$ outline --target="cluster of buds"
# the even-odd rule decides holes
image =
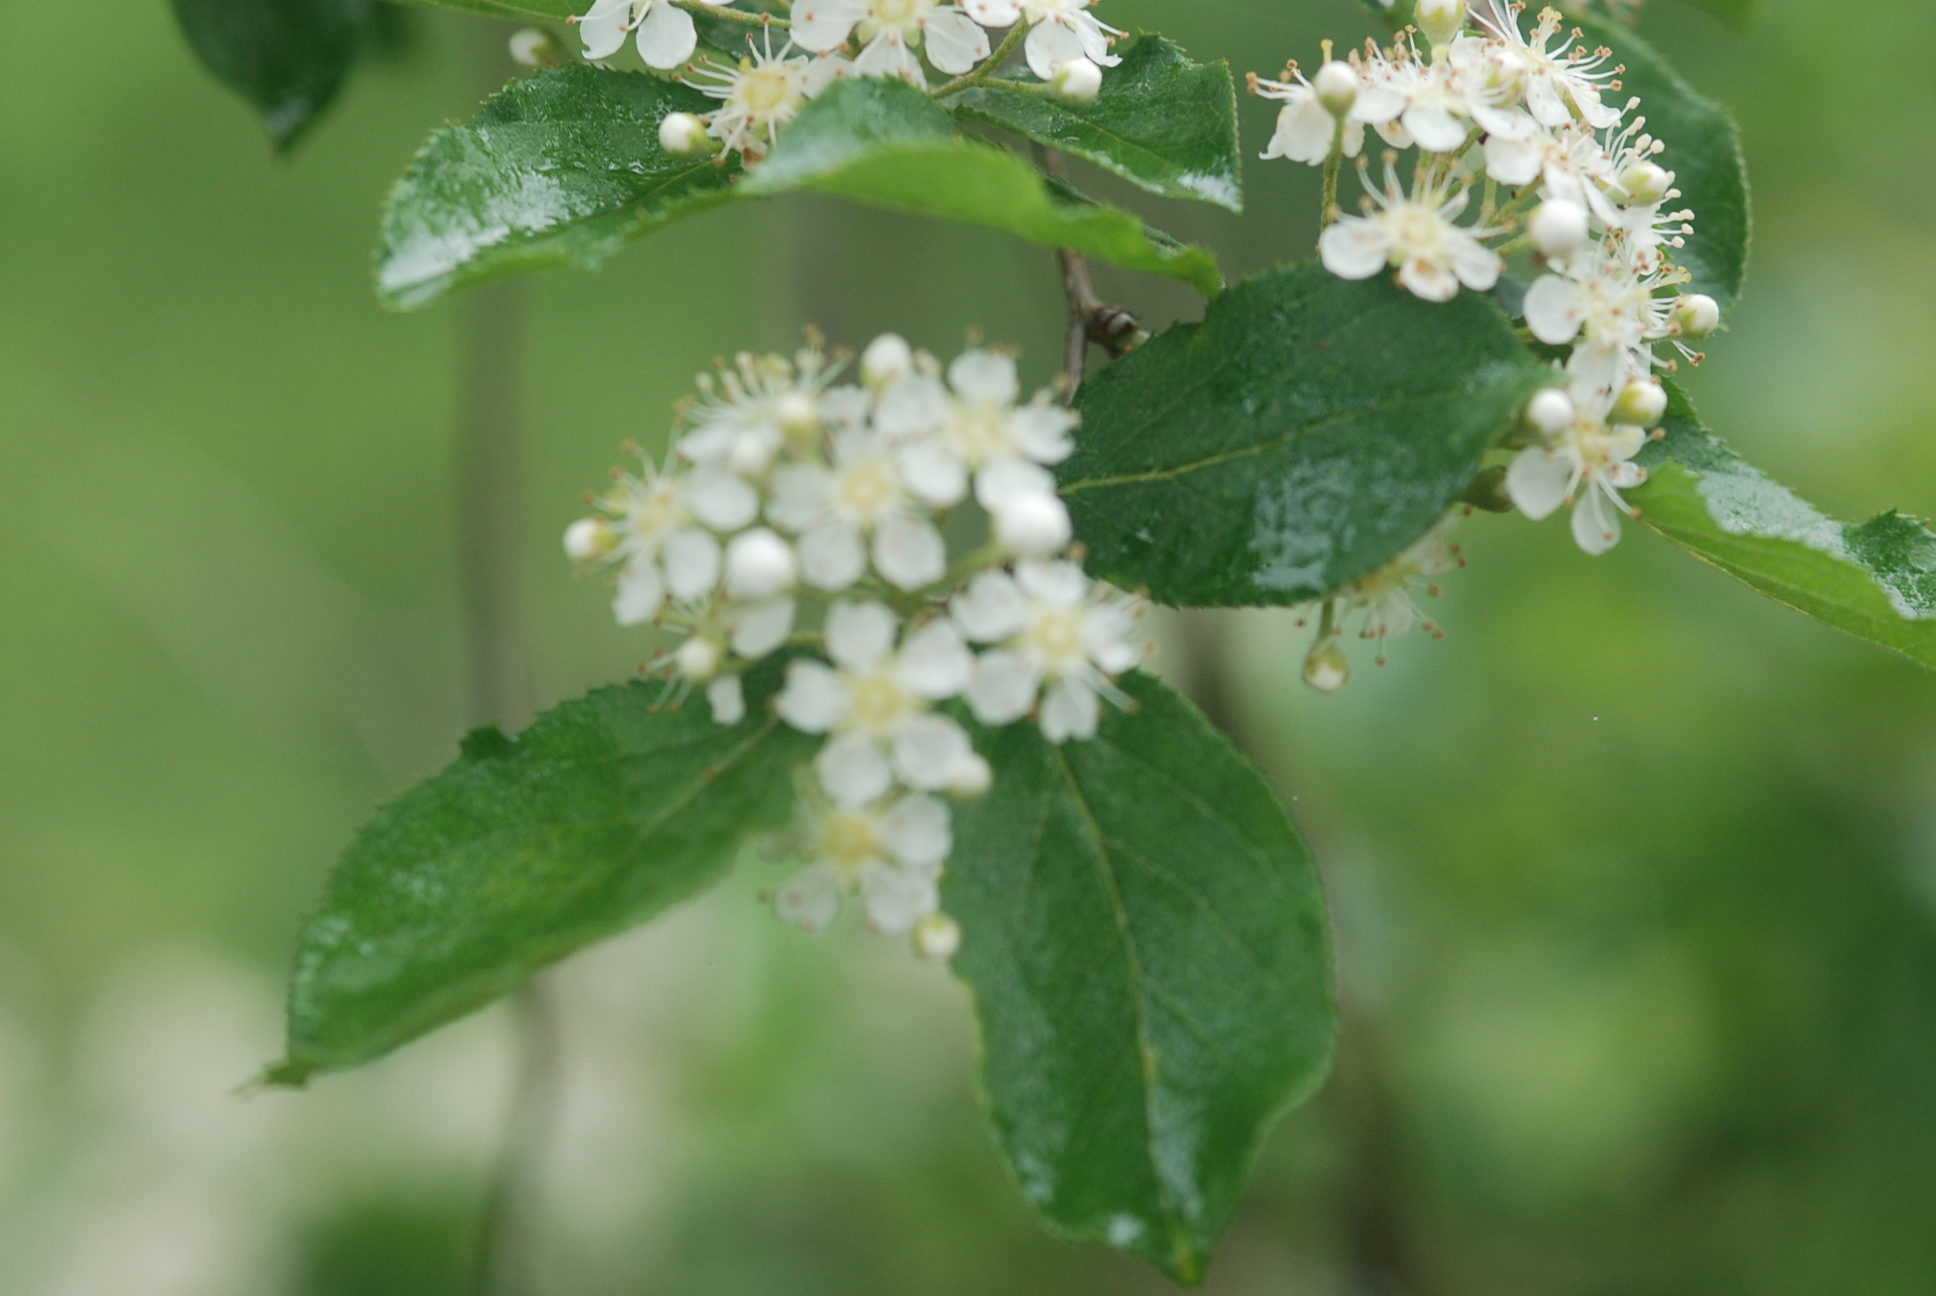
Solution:
[[[1046,391],[1024,400],[1013,356],[975,346],[946,366],[889,334],[873,341],[859,361],[861,383],[839,383],[845,364],[811,343],[794,357],[744,355],[701,378],[663,462],[625,473],[564,536],[572,560],[616,570],[615,614],[623,625],[657,624],[680,640],[646,669],[668,678],[673,693],[703,692],[715,721],[732,726],[746,719],[745,669],[784,648],[795,649],[773,709],[789,727],[825,738],[807,779],[798,841],[807,866],[776,895],[781,917],[814,931],[833,921],[842,893],[859,893],[874,929],[914,935],[924,953],[948,955],[959,933],[939,909],[938,884],[950,847],[950,799],[986,793],[992,773],[946,705],[956,701],[984,726],[1033,720],[1053,743],[1094,737],[1104,701],[1125,702],[1114,680],[1143,661],[1140,600],[1091,582],[1073,558],[1070,519],[1048,467],[1071,455],[1077,418]]]

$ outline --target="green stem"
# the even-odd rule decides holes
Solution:
[[[1323,204],[1321,210],[1321,227],[1327,227],[1337,219],[1339,212],[1337,203],[1345,124],[1341,117],[1337,123],[1333,144],[1325,165],[1324,175]]]
[[[1020,45],[1031,25],[1027,20],[1017,21],[1003,41],[983,63],[968,73],[933,90],[934,97],[943,98],[967,88],[987,82]],[[1021,88],[1023,83],[1003,83],[1005,87]]]
[[[743,12],[707,3],[702,0],[670,0],[676,7],[698,14],[751,27],[776,27],[784,29],[790,27],[790,21],[768,14]]]

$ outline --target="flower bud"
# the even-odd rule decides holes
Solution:
[[[1718,328],[1720,321],[1720,307],[1714,298],[1703,294],[1685,294],[1678,299],[1672,311],[1672,321],[1679,329],[1682,336],[1696,339],[1708,336]]]
[[[1342,117],[1354,104],[1361,88],[1359,76],[1350,65],[1338,60],[1331,60],[1322,65],[1313,82],[1313,87],[1320,102],[1335,117]]]
[[[742,533],[728,544],[725,556],[725,583],[729,594],[736,599],[762,600],[771,598],[792,587],[798,577],[798,562],[792,548],[772,530],[762,527]]]
[[[777,439],[755,432],[741,434],[734,440],[728,452],[728,466],[741,477],[756,478],[763,476],[771,466],[780,448]]]
[[[1621,392],[1610,412],[1609,422],[1646,428],[1658,425],[1667,410],[1668,398],[1662,385],[1652,379],[1636,379],[1629,382]]]
[[[1506,484],[1508,469],[1505,464],[1490,466],[1480,471],[1461,494],[1461,501],[1471,507],[1493,513],[1503,514],[1512,512],[1515,507]]]
[[[576,563],[591,562],[609,553],[617,545],[618,537],[609,524],[599,518],[586,518],[572,523],[564,535],[564,547],[569,558]]]
[[[716,673],[721,663],[723,654],[719,646],[708,639],[695,637],[683,643],[676,653],[676,662],[679,672],[684,678],[697,682],[709,681]]]
[[[1433,47],[1448,46],[1465,26],[1467,15],[1466,0],[1418,0],[1415,11],[1415,22]]]
[[[861,374],[867,385],[878,390],[912,371],[913,353],[907,341],[894,333],[878,336],[864,351],[861,362]]]
[[[783,396],[774,406],[774,419],[783,432],[794,437],[807,437],[819,432],[822,422],[817,402],[811,396],[795,390]]]
[[[722,725],[736,725],[745,718],[746,710],[742,683],[739,675],[725,675],[716,679],[707,687],[706,694],[715,722]]]
[[[704,123],[695,115],[682,112],[674,112],[665,117],[660,124],[659,133],[660,142],[665,151],[677,157],[694,158],[714,152],[715,145]]]
[[[1058,98],[1074,103],[1089,103],[1097,100],[1102,84],[1102,72],[1099,66],[1086,57],[1077,57],[1061,64],[1055,70],[1049,84],[1051,92]]]
[[[1649,205],[1663,200],[1674,180],[1674,174],[1651,162],[1634,162],[1619,173],[1618,182],[1628,201],[1640,205]]]
[[[1336,693],[1348,682],[1350,674],[1349,663],[1342,646],[1334,636],[1328,636],[1308,655],[1303,668],[1303,677],[1306,684],[1319,692],[1329,694]]]
[[[556,66],[562,61],[563,51],[549,32],[536,28],[525,28],[514,33],[509,39],[509,52],[514,62],[523,67],[534,69]]]
[[[1529,226],[1532,242],[1539,252],[1550,257],[1564,257],[1587,243],[1590,232],[1588,214],[1584,207],[1566,199],[1553,199],[1541,203],[1532,215]]]
[[[1557,388],[1548,388],[1537,393],[1529,402],[1525,411],[1526,422],[1545,437],[1556,437],[1572,425],[1576,413],[1574,404],[1565,391]]]
[[[937,961],[944,961],[952,958],[960,948],[962,936],[960,925],[946,914],[928,914],[918,921],[914,929],[914,943],[917,953],[924,958]]]
[[[1072,526],[1067,509],[1061,500],[1052,494],[1029,492],[1010,502],[994,515],[994,530],[998,541],[1007,549],[1023,558],[1046,558],[1055,555],[1067,546],[1072,537]]]
[[[986,759],[977,754],[971,754],[970,758],[963,761],[957,769],[948,789],[954,796],[964,799],[977,799],[985,795],[992,786],[992,768]]]

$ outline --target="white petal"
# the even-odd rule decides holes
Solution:
[[[883,31],[872,40],[853,61],[853,68],[856,74],[865,77],[881,77],[896,78],[914,82],[922,79],[919,61],[897,31]]]
[[[962,0],[962,6],[976,22],[989,29],[1003,29],[1011,26],[1020,19],[1021,11],[1017,0]]]
[[[959,357],[949,366],[948,381],[958,395],[969,401],[987,401],[1005,407],[1013,404],[1019,398],[1020,388],[1015,361],[1011,357],[984,350],[969,350]]]
[[[602,61],[615,55],[624,45],[627,33],[626,24],[630,18],[631,0],[599,0],[580,20],[578,25],[586,59],[594,61]]]
[[[897,935],[911,931],[920,919],[938,910],[939,904],[938,890],[934,880],[905,870],[877,864],[863,866],[860,875],[861,894],[871,928],[884,934]]]
[[[1609,465],[1605,473],[1608,484],[1617,489],[1629,489],[1645,484],[1649,475],[1647,470],[1636,464],[1629,462],[1620,462]]]
[[[816,97],[835,81],[848,74],[853,65],[846,59],[837,54],[813,59],[801,74],[802,91],[808,99]]]
[[[1083,41],[1073,29],[1048,20],[1029,31],[1025,46],[1027,61],[1032,72],[1043,81],[1051,80],[1057,68],[1063,63],[1085,54]]]
[[[838,674],[822,663],[809,660],[796,660],[788,664],[785,684],[776,702],[779,714],[789,725],[803,732],[815,734],[828,732],[846,717],[849,707],[848,693]]]
[[[1508,494],[1517,508],[1535,522],[1549,516],[1561,506],[1570,487],[1572,475],[1572,463],[1556,452],[1538,448],[1530,448],[1520,452],[1509,467],[1506,482]]]
[[[1485,143],[1486,170],[1489,177],[1502,184],[1516,187],[1530,183],[1538,177],[1541,171],[1542,147],[1538,141],[1513,139],[1492,135]]]
[[[806,464],[787,464],[775,470],[770,481],[772,499],[768,506],[768,517],[777,526],[797,532],[809,527],[825,513],[836,483],[833,474],[822,466]]]
[[[798,873],[780,888],[775,896],[775,911],[782,920],[812,934],[824,931],[837,917],[840,904],[840,876],[834,868],[825,864],[817,864]]]
[[[1503,262],[1497,254],[1474,239],[1462,236],[1455,246],[1452,267],[1459,281],[1468,288],[1482,292],[1488,291],[1495,286],[1503,270]]]
[[[1127,610],[1118,606],[1098,606],[1091,610],[1084,623],[1083,640],[1085,651],[1102,671],[1113,676],[1133,668],[1141,663],[1144,654],[1140,645],[1135,642],[1136,620]]]
[[[1071,434],[1079,422],[1078,415],[1058,405],[1039,401],[1016,410],[1010,418],[1017,445],[1032,460],[1039,464],[1053,465],[1062,462],[1073,453],[1075,445]]]
[[[1016,652],[996,651],[982,654],[977,660],[975,677],[966,696],[970,709],[978,720],[987,725],[1005,725],[1026,716],[1034,707],[1041,676],[1027,658]]]
[[[952,76],[970,72],[977,63],[990,55],[991,49],[986,33],[965,13],[944,10],[933,13],[924,26],[927,59],[939,70]]]
[[[898,588],[909,591],[916,590],[940,580],[946,573],[946,549],[944,540],[933,525],[918,518],[903,515],[891,518],[877,529],[873,547],[874,565],[883,577]]]
[[[1085,741],[1094,738],[1099,725],[1100,703],[1094,691],[1082,680],[1072,678],[1061,681],[1050,689],[1044,699],[1040,723],[1045,737],[1052,743],[1060,744],[1072,738]]]
[[[636,39],[639,53],[648,66],[663,70],[673,69],[685,62],[694,52],[697,42],[696,28],[691,16],[682,10],[675,8],[666,0],[655,0],[639,26]]]
[[[1027,602],[1013,579],[1005,572],[991,571],[979,574],[971,581],[966,591],[956,596],[951,603],[951,614],[965,636],[972,642],[990,643],[1012,638],[1026,626]]]
[[[866,548],[859,530],[844,523],[827,523],[813,528],[800,537],[797,548],[801,563],[802,575],[807,584],[832,593],[850,588],[864,574],[866,565]]]
[[[1328,160],[1336,130],[1336,120],[1314,96],[1305,96],[1295,103],[1288,103],[1281,112],[1270,148],[1277,155],[1310,165],[1320,165]]]
[[[1099,66],[1105,68],[1119,66],[1122,58],[1111,53],[1108,39],[1103,26],[1094,16],[1086,12],[1065,13],[1061,21],[1074,26],[1080,40],[1083,55]]]
[[[794,601],[782,598],[748,606],[739,613],[731,644],[735,653],[744,659],[755,660],[765,656],[781,646],[791,634],[795,610]]]
[[[1055,496],[1055,480],[1053,475],[1040,465],[1024,459],[1010,457],[991,460],[978,471],[975,478],[976,499],[988,511],[997,512],[1026,496]]]
[[[1597,556],[1611,549],[1618,542],[1621,532],[1621,525],[1617,511],[1611,507],[1602,490],[1589,488],[1576,503],[1573,513],[1572,528],[1573,535],[1580,548],[1588,554]]]
[[[737,725],[745,718],[746,710],[742,681],[738,675],[727,675],[716,678],[707,686],[706,695],[715,722],[722,725]]]
[[[1381,225],[1365,218],[1344,216],[1327,228],[1320,238],[1319,251],[1326,269],[1342,278],[1358,280],[1369,278],[1379,272],[1387,263],[1391,248],[1390,239]]]
[[[1468,135],[1466,126],[1449,112],[1441,108],[1415,105],[1405,112],[1402,118],[1403,125],[1421,149],[1431,152],[1444,153],[1456,151],[1462,147]]]
[[[1523,311],[1528,326],[1538,339],[1552,345],[1564,345],[1571,342],[1579,333],[1584,319],[1584,302],[1580,290],[1572,283],[1556,275],[1548,274],[1535,281],[1524,298]]]
[[[934,701],[956,697],[966,689],[973,676],[974,659],[953,623],[936,619],[907,639],[897,657],[896,678],[902,687],[918,696]]]
[[[926,795],[909,795],[900,799],[881,820],[877,829],[880,840],[902,866],[918,870],[938,869],[946,860],[952,849],[951,812],[945,803]]]
[[[904,786],[923,792],[945,792],[954,785],[964,768],[976,756],[966,733],[957,722],[946,716],[924,711],[905,717],[896,728],[893,755],[894,772]]]
[[[708,526],[720,531],[735,531],[750,525],[758,515],[759,499],[756,490],[739,476],[723,468],[710,467],[697,469],[685,483],[685,498],[694,515]]]
[[[1350,118],[1361,125],[1377,125],[1390,122],[1400,116],[1407,108],[1407,100],[1404,94],[1388,86],[1376,85],[1365,85],[1351,107]]]
[[[896,454],[896,466],[904,487],[924,504],[936,509],[946,509],[960,503],[967,491],[967,470],[960,454],[953,446],[938,440],[918,440],[901,447]]]
[[[646,623],[656,617],[664,602],[664,583],[656,561],[644,558],[633,558],[621,572],[614,609],[619,624],[628,626]]]
[[[1435,259],[1414,256],[1407,259],[1401,266],[1397,277],[1400,284],[1422,300],[1441,303],[1452,300],[1458,294],[1459,282],[1449,267]]]
[[[850,809],[860,808],[882,797],[892,787],[893,775],[886,754],[872,737],[863,733],[850,733],[834,739],[824,745],[816,758],[816,769],[825,791],[843,806]]]
[[[683,600],[695,600],[709,594],[717,587],[721,566],[721,549],[716,539],[708,532],[690,527],[674,533],[665,540],[663,557],[667,581],[674,597]]]
[[[858,673],[872,671],[884,661],[892,650],[897,631],[898,622],[894,612],[878,602],[836,603],[828,614],[825,633],[829,654],[841,668]]]
[[[1079,566],[1070,562],[1024,562],[1017,565],[1016,578],[1021,589],[1031,600],[1058,608],[1073,608],[1082,603],[1090,592],[1091,582]]]
[[[875,415],[875,429],[894,440],[926,435],[940,429],[945,423],[949,406],[948,394],[939,381],[922,374],[910,373],[894,380],[881,393]]]
[[[864,8],[851,0],[806,0],[796,5],[791,15],[791,37],[794,43],[807,50],[819,53],[831,52],[844,42],[854,26],[864,15]]]

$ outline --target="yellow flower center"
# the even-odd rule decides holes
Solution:
[[[873,521],[897,500],[898,490],[891,465],[883,459],[867,459],[842,471],[840,482],[840,501],[852,515],[864,521]]]
[[[845,871],[851,872],[867,862],[880,858],[881,852],[872,821],[863,815],[837,812],[825,821],[821,834],[821,854],[824,859]]]
[[[971,464],[978,465],[1008,449],[1010,441],[1008,420],[1003,410],[990,401],[982,400],[973,405],[959,408],[952,418],[950,431],[954,440]]]
[[[871,16],[881,25],[899,25],[921,16],[932,0],[876,0],[871,7]]]
[[[785,70],[778,68],[757,68],[746,73],[738,85],[739,100],[750,115],[763,118],[771,116],[787,107],[794,90],[791,77]]]
[[[894,725],[908,709],[909,699],[889,671],[881,671],[854,679],[850,684],[850,714],[856,728],[880,738],[888,737]]]
[[[1037,614],[1029,632],[1030,644],[1045,663],[1059,670],[1080,664],[1084,657],[1083,632],[1086,618],[1083,610],[1078,608],[1046,611]]]

